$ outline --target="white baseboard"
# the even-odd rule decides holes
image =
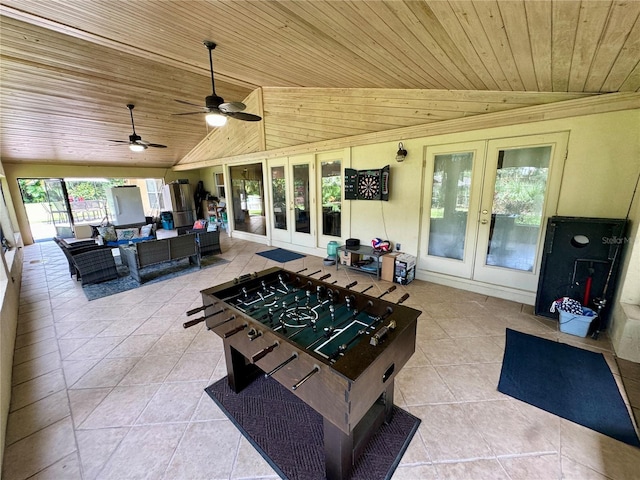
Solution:
[[[536,292],[527,291],[475,281],[428,271],[424,270],[416,270],[416,277],[417,279],[477,293],[529,305],[535,305]]]

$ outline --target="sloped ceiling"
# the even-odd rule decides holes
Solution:
[[[251,101],[252,112],[264,116],[258,142],[250,148],[269,148],[346,134],[307,110],[329,111],[352,130],[366,132],[388,126],[383,123],[393,116],[394,125],[480,114],[486,106],[508,108],[611,92],[634,92],[640,90],[640,1],[400,1],[242,1],[0,0],[1,55],[0,88],[0,153],[3,164],[20,162],[170,167],[177,164],[210,133],[201,115],[175,116],[191,109],[174,101],[180,99],[200,105],[211,92],[208,56],[202,40],[215,40],[214,61],[216,92],[228,101],[240,101],[257,90],[263,103]],[[109,139],[127,140],[132,131],[126,103],[135,103],[136,132],[147,141],[169,145],[167,149],[150,149],[135,155],[125,146],[113,146]],[[305,132],[296,126],[312,116],[320,119]],[[458,103],[462,93],[447,96],[446,91],[470,92],[464,105]],[[405,109],[406,115],[384,115],[390,107]]]

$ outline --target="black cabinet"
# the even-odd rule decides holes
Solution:
[[[618,278],[618,271],[626,240],[625,233],[627,221],[623,219],[613,219],[553,216],[548,219],[543,254],[535,307],[535,314],[551,318],[557,318],[558,314],[549,311],[551,305],[556,299],[566,296],[579,301],[585,306],[600,312],[599,318],[591,328],[596,331],[605,330],[607,325]]]

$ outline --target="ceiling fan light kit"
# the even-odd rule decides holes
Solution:
[[[217,45],[213,42],[205,40],[203,43],[207,48],[209,52],[211,82],[212,86],[212,94],[206,97],[204,107],[182,100],[175,100],[180,103],[201,108],[201,111],[195,112],[178,113],[173,115],[189,115],[205,113],[205,120],[208,125],[214,127],[220,127],[225,125],[228,117],[244,121],[259,121],[263,119],[260,116],[244,112],[246,105],[240,102],[225,102],[223,98],[217,95],[215,89],[214,74],[212,56],[212,51]]]
[[[147,147],[144,145],[136,143],[131,143],[129,146],[130,150],[134,152],[140,152],[144,151]]]
[[[145,150],[149,147],[160,148],[167,148],[166,145],[157,144],[148,142],[143,140],[140,136],[136,134],[132,110],[133,112],[134,104],[128,104],[125,106],[129,109],[133,133],[129,137],[129,141],[119,140],[109,140],[121,145],[128,145],[132,152],[141,152]]]
[[[208,125],[214,127],[219,127],[224,126],[227,122],[227,118],[223,115],[216,113],[208,113],[205,118]]]

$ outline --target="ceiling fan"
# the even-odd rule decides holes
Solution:
[[[201,108],[201,111],[195,112],[179,113],[174,115],[188,115],[205,113],[207,123],[211,126],[225,126],[228,117],[244,121],[259,121],[263,119],[260,116],[244,112],[246,105],[240,102],[225,102],[223,98],[217,95],[215,91],[214,75],[212,57],[212,51],[217,45],[213,42],[204,40],[203,44],[207,47],[209,54],[212,89],[212,94],[206,97],[204,107],[182,100],[175,100],[180,103]]]
[[[109,140],[120,144],[127,144],[132,151],[136,152],[140,152],[145,150],[149,147],[162,148],[167,148],[166,145],[151,143],[143,140],[140,136],[136,134],[132,110],[133,112],[134,104],[128,104],[126,105],[130,112],[131,122],[133,131],[132,135],[129,135],[129,141],[121,140]]]

